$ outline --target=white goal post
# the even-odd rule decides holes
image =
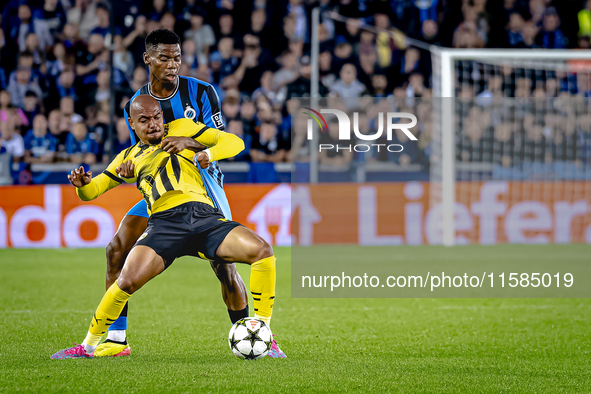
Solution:
[[[432,54],[434,97],[451,98],[456,97],[456,62],[464,60],[494,64],[525,65],[532,64],[539,69],[541,63],[555,64],[572,60],[591,60],[591,50],[558,50],[536,49],[448,49],[432,46],[430,50]],[[443,236],[442,241],[445,246],[455,246],[454,208],[456,200],[455,194],[456,186],[456,169],[454,117],[454,100],[442,100],[441,127],[441,201],[443,210],[442,227]]]

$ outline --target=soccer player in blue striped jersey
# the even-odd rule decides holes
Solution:
[[[129,125],[130,104],[137,95],[149,95],[159,102],[165,123],[184,118],[203,123],[210,127],[225,130],[218,96],[213,87],[208,83],[192,78],[178,75],[181,62],[180,38],[173,32],[165,29],[159,29],[146,36],[146,51],[144,55],[144,63],[149,67],[150,81],[136,92],[126,105],[124,115],[130,131],[132,145],[139,140]],[[146,203],[143,199],[135,205],[126,215],[113,239],[107,247],[107,272],[106,287],[109,288],[117,279],[127,256],[137,240],[147,227],[148,215]],[[222,264],[212,261],[211,266],[221,283],[222,295],[232,323],[249,315],[246,287],[234,264]],[[110,326],[106,341],[96,349],[95,356],[107,356],[128,355],[130,352],[126,337],[128,307],[126,304],[118,320]],[[223,175],[217,162],[213,162],[206,170],[198,166],[204,185],[211,200],[227,219],[232,220],[230,209],[223,187]],[[285,356],[274,342],[269,356],[280,358]],[[176,149],[165,140],[161,143],[164,150]]]

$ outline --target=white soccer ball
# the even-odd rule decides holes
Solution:
[[[228,339],[230,348],[234,355],[242,359],[255,360],[266,356],[272,345],[272,333],[269,327],[262,321],[258,319],[249,317],[241,319],[234,324],[230,330]]]

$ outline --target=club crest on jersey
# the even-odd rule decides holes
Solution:
[[[216,129],[217,128],[221,128],[224,126],[223,119],[220,111],[217,113],[212,115],[211,118],[212,121]]]
[[[184,117],[189,119],[194,120],[196,117],[196,112],[194,108],[193,108],[188,104],[186,104],[186,108],[184,112]]]

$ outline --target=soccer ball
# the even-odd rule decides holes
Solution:
[[[258,319],[249,317],[241,319],[234,324],[230,330],[228,339],[230,348],[234,355],[242,359],[255,360],[266,356],[272,345],[272,334],[270,328],[262,321]]]

